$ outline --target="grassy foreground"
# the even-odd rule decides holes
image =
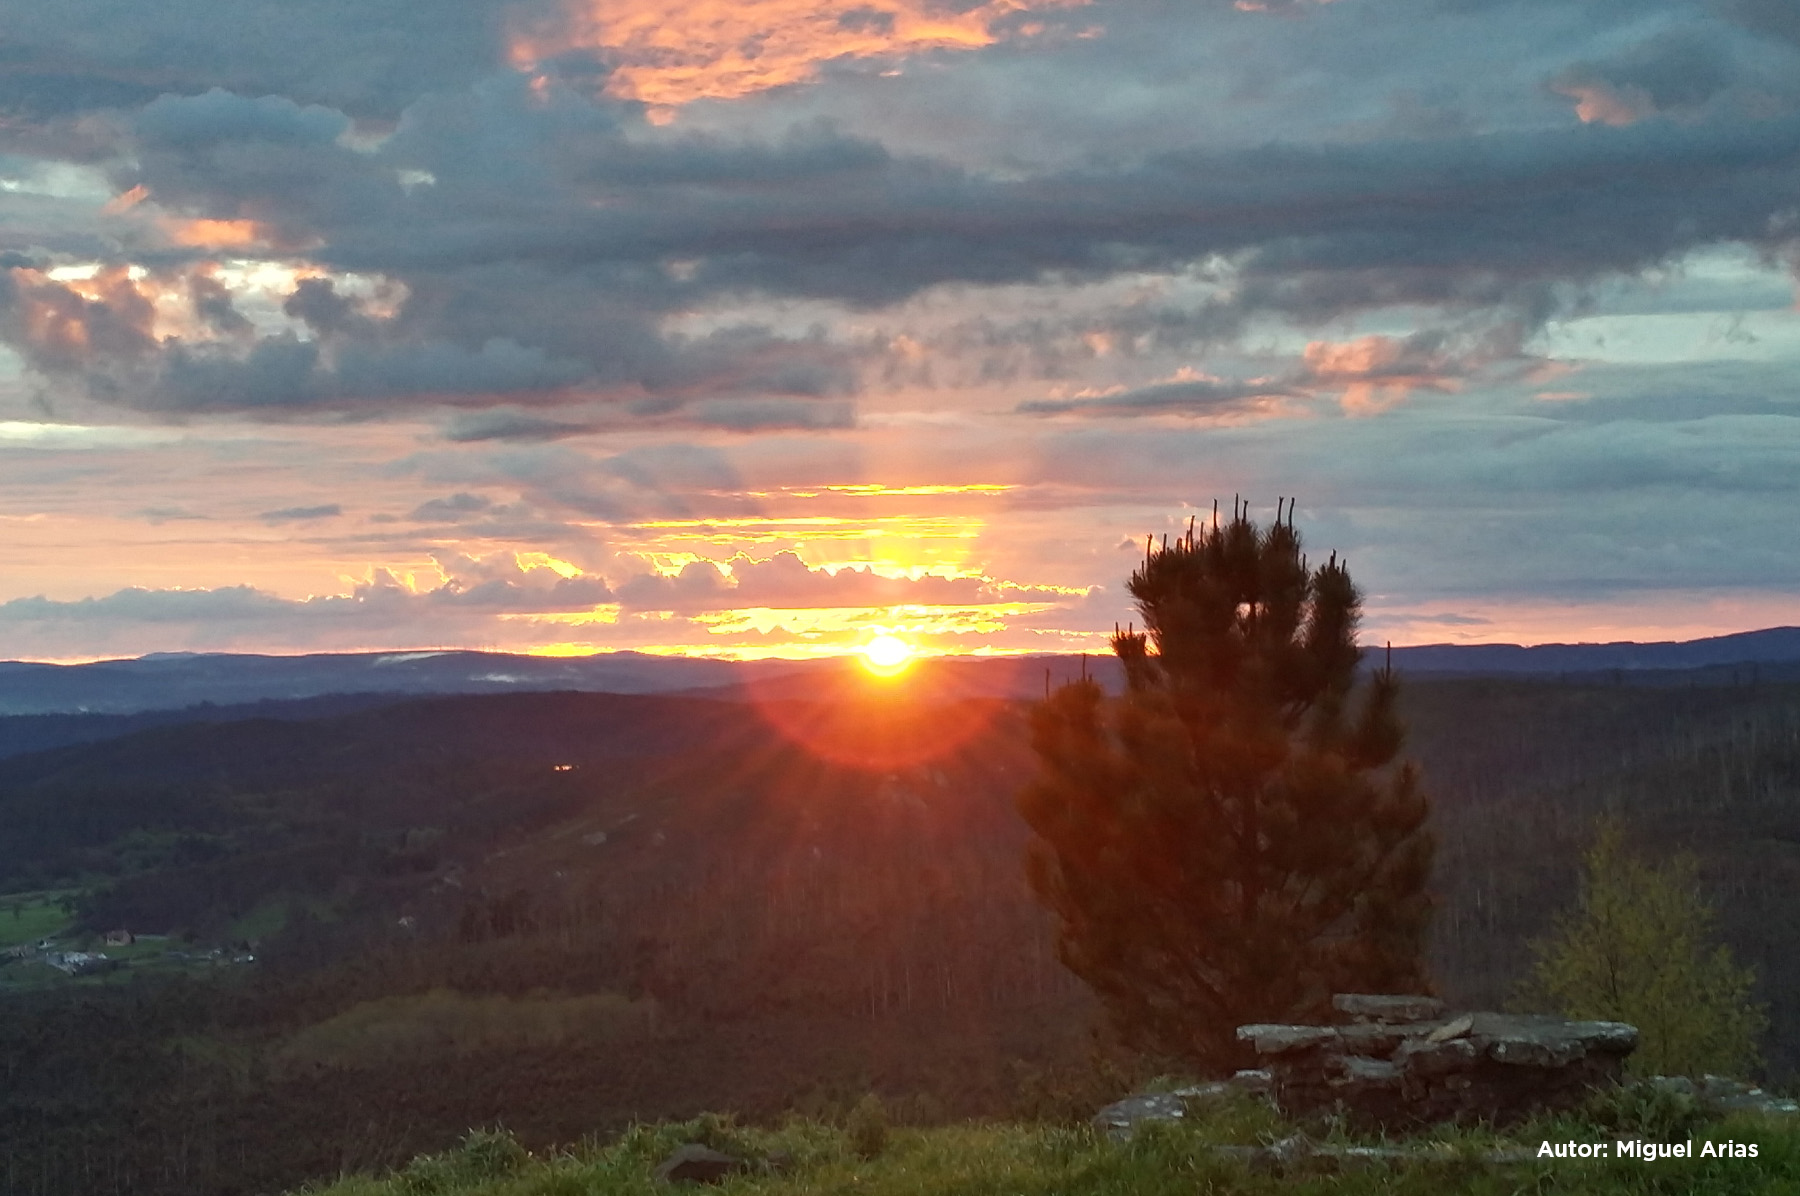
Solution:
[[[1800,1194],[1800,1127],[1766,1117],[1742,1115],[1671,1135],[1645,1135],[1659,1141],[1692,1140],[1696,1156],[1706,1140],[1758,1145],[1757,1157],[1593,1161],[1552,1159],[1513,1164],[1492,1164],[1477,1156],[1501,1144],[1537,1148],[1540,1141],[1612,1142],[1615,1133],[1579,1118],[1551,1121],[1500,1137],[1480,1131],[1448,1131],[1427,1140],[1452,1144],[1452,1157],[1404,1163],[1343,1163],[1317,1158],[1277,1168],[1218,1157],[1211,1146],[1271,1142],[1291,1131],[1265,1110],[1247,1105],[1211,1113],[1179,1127],[1152,1126],[1122,1145],[1084,1129],[1022,1124],[965,1125],[871,1133],[797,1120],[775,1130],[742,1129],[718,1117],[636,1127],[608,1145],[591,1144],[554,1154],[531,1155],[503,1132],[472,1132],[457,1149],[423,1157],[385,1178],[353,1177],[303,1190],[310,1196],[618,1196],[710,1189],[686,1184],[673,1188],[652,1178],[654,1167],[680,1144],[694,1141],[753,1160],[781,1151],[792,1157],[784,1172],[736,1175],[715,1190],[737,1196],[821,1196],[844,1193],[895,1196],[1160,1196],[1173,1193],[1259,1196],[1278,1193],[1514,1196],[1519,1193]]]

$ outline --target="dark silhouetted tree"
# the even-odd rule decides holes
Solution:
[[[1433,844],[1415,767],[1397,760],[1404,733],[1396,713],[1397,681],[1387,667],[1358,682],[1360,596],[1337,556],[1309,573],[1297,533],[1278,507],[1275,523],[1260,529],[1242,508],[1228,521],[1151,549],[1128,583],[1147,630],[1115,633],[1112,646],[1124,668],[1126,692],[1112,699],[1090,678],[1063,687],[1036,707],[1031,724],[1039,774],[1019,795],[1019,808],[1036,834],[1026,858],[1031,886],[1058,918],[1062,961],[1094,988],[1129,1041],[1215,1070],[1237,1062],[1236,1025],[1322,1016],[1334,992],[1419,992],[1428,988],[1422,960]]]

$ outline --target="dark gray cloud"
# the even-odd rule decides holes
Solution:
[[[141,109],[133,123],[138,145],[146,152],[198,153],[231,143],[259,143],[294,147],[329,146],[350,129],[351,121],[343,112],[318,105],[302,105],[284,96],[242,97],[217,87],[197,96],[162,95]]]
[[[506,16],[538,6],[491,0],[441,0],[425,6],[402,0],[364,0],[354,5],[284,0],[173,0],[148,6],[127,0],[60,0],[55,4],[8,0],[0,6],[0,27],[6,28],[7,81],[26,111],[67,113],[128,106],[162,93],[199,93],[214,85],[340,107],[360,117],[392,118],[423,93],[466,85],[504,61]]]
[[[446,440],[459,443],[499,440],[524,441],[546,441],[588,433],[594,430],[593,425],[546,418],[513,410],[497,409],[469,413],[457,416],[446,427],[443,434]]]
[[[1562,69],[1550,82],[1551,89],[1581,102],[1583,119],[1622,124],[1659,114],[1689,115],[1697,112],[1733,81],[1735,67],[1723,45],[1708,34],[1689,29],[1667,30],[1607,60],[1578,62]]]
[[[688,336],[666,330],[666,316],[771,296],[876,309],[946,284],[1050,284],[1219,263],[1227,293],[1194,311],[1139,311],[1156,335],[1229,338],[1270,312],[1308,326],[1376,308],[1408,305],[1493,314],[1520,342],[1579,287],[1727,240],[1776,248],[1800,183],[1800,118],[1641,121],[1628,128],[1527,128],[1468,135],[1195,147],[1092,168],[999,173],[908,154],[816,122],[771,139],[649,129],[625,106],[555,83],[535,90],[513,75],[419,98],[382,145],[353,147],[346,112],[286,96],[210,92],[156,98],[133,117],[114,176],[117,187],[140,186],[168,212],[201,220],[252,222],[259,238],[322,266],[385,277],[400,297],[376,310],[325,279],[301,280],[284,309],[304,330],[250,336],[239,312],[205,283],[191,287],[194,312],[217,339],[152,341],[142,299],[122,283],[100,297],[41,277],[22,277],[0,294],[0,330],[36,368],[106,399],[167,412],[609,401],[612,416],[463,426],[472,437],[562,435],[561,427],[674,418],[747,430],[844,426],[869,353],[821,331],[799,334],[743,324]],[[1640,98],[1653,112],[1696,112],[1730,77],[1723,42],[1685,29],[1563,67],[1557,78]]]
[[[182,521],[205,520],[207,516],[191,512],[183,508],[174,506],[154,506],[141,509],[132,514],[144,519],[153,525],[159,525],[173,521]]]
[[[407,518],[423,522],[458,522],[485,514],[494,506],[493,501],[485,496],[467,492],[458,492],[446,497],[428,500],[413,510]]]
[[[1755,32],[1783,39],[1800,46],[1800,8],[1786,0],[1723,0],[1722,7],[1727,14]]]
[[[855,424],[854,406],[847,402],[818,401],[776,398],[702,400],[687,405],[682,412],[699,425],[744,432],[789,429],[826,430],[848,428]]]
[[[339,517],[344,513],[340,504],[333,503],[280,509],[265,512],[258,516],[263,522],[274,525],[301,522],[309,522]]]
[[[944,282],[998,283],[1172,268],[1213,255],[1241,255],[1252,276],[1288,281],[1320,274],[1305,297],[1268,286],[1270,301],[1309,299],[1320,310],[1323,284],[1341,278],[1346,291],[1378,281],[1388,302],[1406,302],[1642,267],[1697,244],[1726,239],[1765,239],[1769,220],[1788,205],[1796,177],[1794,120],[1725,127],[1557,130],[1431,142],[1409,140],[1350,146],[1302,145],[1166,154],[1131,168],[998,181],[924,160],[874,159],[827,189],[802,187],[720,191],[700,185],[607,193],[601,206],[544,223],[520,209],[490,236],[442,238],[451,226],[422,219],[409,236],[376,244],[352,227],[324,255],[367,270],[550,255],[610,268],[679,258],[691,263],[681,293],[747,290],[881,305]]]
[[[1035,400],[1022,403],[1016,408],[1020,413],[1036,415],[1076,414],[1124,416],[1161,414],[1212,415],[1242,410],[1260,400],[1290,396],[1296,393],[1286,382],[1259,386],[1253,382],[1213,379],[1198,379],[1163,383],[1111,393],[1050,400]]]

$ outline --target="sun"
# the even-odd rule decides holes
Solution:
[[[891,635],[883,634],[874,638],[861,649],[864,667],[879,676],[893,676],[904,670],[910,662],[914,653],[912,647],[903,640]]]

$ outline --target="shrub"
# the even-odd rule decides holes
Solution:
[[[1696,1097],[1667,1085],[1640,1081],[1595,1094],[1582,1111],[1584,1118],[1600,1128],[1615,1133],[1636,1134],[1655,1141],[1671,1142],[1688,1139],[1706,1118],[1705,1111]]]
[[[1742,1075],[1757,1063],[1757,1041],[1768,1019],[1750,997],[1754,973],[1735,964],[1728,949],[1713,943],[1715,912],[1699,892],[1697,863],[1684,855],[1659,865],[1631,856],[1618,823],[1604,822],[1589,853],[1577,907],[1558,920],[1553,935],[1532,945],[1538,960],[1521,1002],[1549,1004],[1569,1017],[1627,1021],[1640,1029],[1640,1043],[1628,1064],[1632,1073],[1698,1076],[1707,1073]]]
[[[877,1158],[886,1148],[888,1137],[888,1119],[885,1107],[877,1095],[871,1093],[864,1096],[850,1113],[845,1129],[852,1150],[863,1159]]]

